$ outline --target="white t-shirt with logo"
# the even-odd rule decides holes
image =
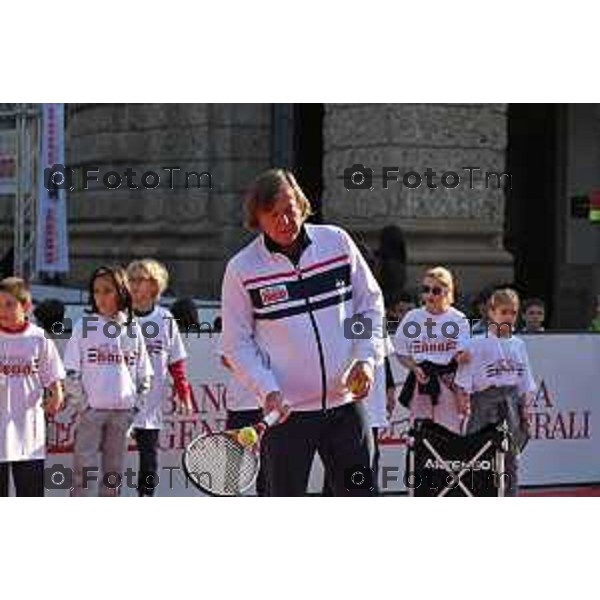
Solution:
[[[446,312],[439,314],[433,314],[423,308],[413,309],[406,314],[399,325],[394,338],[394,347],[397,354],[412,357],[418,364],[427,361],[441,365],[447,365],[459,351],[463,350],[470,337],[470,326],[465,314],[451,306]],[[429,331],[433,335],[429,336],[427,323],[430,318]]]
[[[536,384],[532,374],[525,344],[522,340],[514,336],[507,338],[500,338],[490,332],[488,336],[482,335],[476,336],[470,340],[467,349],[472,355],[470,362],[459,366],[455,376],[454,383],[469,393],[481,391],[493,386],[516,386],[521,394],[527,394],[536,392]]]
[[[44,390],[53,383],[65,378],[65,371],[54,342],[46,338],[43,329],[30,322],[22,332],[12,333],[0,329],[0,462],[44,459],[46,455],[46,422],[42,403]]]
[[[152,387],[145,397],[145,401],[142,408],[135,418],[132,426],[147,429],[160,429],[162,425],[162,414],[164,402],[169,398],[172,388],[168,369],[169,365],[187,358],[187,355],[177,323],[170,311],[157,305],[149,315],[136,317],[153,367],[154,374]]]
[[[149,389],[151,385],[153,370],[140,328],[139,323],[126,326],[124,315],[120,314],[115,320],[95,314],[85,316],[76,323],[65,348],[64,363],[67,374],[67,394],[74,377],[80,376],[86,404],[93,408],[103,409],[127,410],[139,405],[138,392]]]

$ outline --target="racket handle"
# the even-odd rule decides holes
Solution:
[[[283,414],[278,410],[273,410],[264,416],[262,422],[268,427],[275,425],[279,421]],[[284,404],[284,408],[287,409],[289,408],[287,404]]]

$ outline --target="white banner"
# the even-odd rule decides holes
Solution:
[[[600,335],[586,334],[561,335],[522,336],[527,345],[538,388],[537,396],[529,408],[532,422],[532,438],[521,460],[521,485],[552,485],[600,482],[600,425],[596,403],[597,373],[600,362]],[[201,432],[218,430],[224,427],[229,375],[215,355],[217,337],[204,334],[200,338],[193,334],[185,341],[189,352],[188,371],[194,394],[194,415],[185,417],[178,414],[173,401],[166,402],[164,412],[165,426],[161,434],[161,446],[159,495],[187,496],[199,493],[186,480],[180,466],[181,451],[192,438]],[[380,462],[380,481],[383,493],[407,490],[404,484],[405,437],[408,427],[407,411],[398,405],[389,427],[380,434],[381,457]],[[50,450],[47,465],[62,464],[69,468],[72,460],[73,422],[69,420],[63,423],[50,423],[48,441]],[[322,469],[316,460],[309,485],[309,492],[320,492],[322,484]],[[127,464],[134,472],[137,468],[137,456],[132,443]],[[135,495],[134,487],[127,487],[123,481],[123,495]],[[66,490],[55,490],[48,495],[66,495]]]
[[[598,407],[598,372],[600,365],[600,336],[593,334],[522,335],[527,346],[538,388],[536,396],[529,407],[532,439],[521,459],[521,476],[523,484],[542,485],[593,482],[600,482],[600,411]]]
[[[36,254],[36,266],[38,271],[48,273],[67,272],[69,268],[68,259],[67,225],[66,210],[66,189],[62,186],[55,190],[47,190],[49,169],[56,165],[64,165],[64,104],[43,104],[41,135],[41,159],[39,164],[38,175]],[[69,188],[71,176],[68,171],[62,173],[64,184]]]
[[[540,334],[519,336],[525,341],[535,379],[538,385],[536,395],[528,408],[531,425],[531,440],[520,458],[520,485],[562,485],[600,482],[600,412],[597,407],[597,374],[600,363],[600,335],[583,333],[579,334]],[[407,413],[398,406],[391,422],[391,431],[383,434],[383,443],[380,479],[383,491],[407,490],[404,484],[404,467],[405,453],[403,434],[408,426]]]

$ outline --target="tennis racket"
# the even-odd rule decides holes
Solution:
[[[192,440],[183,452],[182,461],[184,472],[193,485],[204,493],[215,496],[240,496],[254,484],[260,468],[260,446],[262,438],[267,429],[278,422],[282,414],[276,410],[267,414],[262,421],[251,427],[201,435]],[[255,434],[253,441],[243,443],[242,436],[253,432],[247,430],[253,430]]]

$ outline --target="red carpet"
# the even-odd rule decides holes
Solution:
[[[600,485],[595,486],[564,487],[556,488],[525,489],[520,491],[519,496],[534,497],[600,497]]]

